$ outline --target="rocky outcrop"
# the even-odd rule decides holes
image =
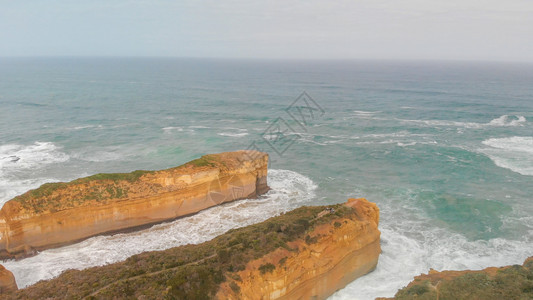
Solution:
[[[7,202],[0,211],[0,259],[32,254],[34,251],[69,244],[95,235],[133,229],[191,214],[218,204],[239,199],[254,197],[267,191],[267,173],[268,155],[260,151],[239,151],[208,155],[178,167],[160,171],[139,171],[121,174],[99,174],[65,183],[50,183],[30,191]]]
[[[512,299],[533,299],[533,257],[527,258],[522,266],[518,265],[501,267],[490,267],[482,270],[476,271],[467,270],[463,271],[436,271],[431,269],[428,274],[423,274],[416,277],[410,284],[399,291],[394,298],[376,298],[381,300],[392,299],[479,299],[489,300]]]
[[[350,199],[345,205],[354,209],[355,214],[349,218],[339,218],[327,223],[318,226],[306,235],[305,239],[300,239],[290,242],[288,248],[279,248],[259,259],[249,262],[245,269],[234,274],[243,280],[224,283],[217,294],[217,299],[324,299],[357,278],[371,271],[376,267],[380,251],[380,233],[378,229],[379,217],[379,211],[376,205],[364,199]],[[264,266],[277,266],[269,271]],[[232,283],[239,288],[231,288]]]
[[[14,275],[2,265],[0,265],[0,295],[3,294],[9,293],[17,290],[18,288],[15,279]]]
[[[13,299],[77,299],[82,298],[113,299],[118,298],[145,299],[324,299],[356,278],[369,272],[375,268],[380,252],[378,223],[379,211],[376,205],[363,199],[350,199],[347,203],[327,206],[311,207],[302,207],[260,223],[232,230],[210,241],[196,245],[188,245],[161,251],[148,252],[133,256],[123,262],[81,270],[69,270],[54,279],[40,282],[11,294]]]

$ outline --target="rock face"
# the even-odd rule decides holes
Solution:
[[[369,272],[375,268],[380,252],[378,224],[379,212],[376,205],[363,199],[351,199],[346,204],[312,207],[302,207],[260,223],[231,230],[210,241],[196,245],[187,245],[160,251],[147,252],[135,255],[122,262],[81,270],[68,270],[53,279],[39,282],[27,288],[11,293],[10,297],[16,299],[78,299],[82,298],[111,299],[127,298],[136,299],[324,299],[356,278]]]
[[[2,265],[0,265],[0,295],[3,294],[15,291],[18,289],[15,279],[14,275]]]
[[[292,241],[289,245],[290,249],[280,248],[259,259],[249,262],[244,270],[236,274],[243,280],[234,282],[239,288],[231,288],[230,283],[224,283],[217,294],[217,299],[325,299],[357,278],[370,272],[376,267],[381,250],[380,245],[380,233],[378,229],[379,217],[379,210],[375,204],[369,202],[365,199],[349,199],[345,205],[354,209],[355,213],[353,218],[340,218],[328,223],[318,226],[303,239]],[[278,266],[271,271],[265,270],[266,266]]]
[[[488,300],[513,299],[533,299],[533,257],[527,258],[522,266],[518,265],[502,267],[490,267],[483,270],[475,271],[468,270],[464,271],[440,271],[430,270],[428,274],[423,274],[416,277],[410,284],[399,291],[394,298],[377,298],[381,299],[480,299]]]
[[[260,152],[245,150],[208,155],[175,168],[159,171],[139,171],[121,174],[99,174],[65,183],[51,183],[30,191],[7,202],[0,211],[0,259],[29,255],[34,251],[69,244],[95,235],[132,229],[191,214],[218,204],[239,199],[254,197],[267,191],[267,176],[268,154]]]

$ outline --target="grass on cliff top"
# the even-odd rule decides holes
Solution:
[[[138,170],[128,173],[101,173],[86,177],[74,180],[74,182],[82,183],[97,180],[104,180],[121,181],[121,180],[130,182],[134,182],[138,180],[142,176],[146,174],[154,173],[155,171]]]
[[[515,265],[499,271],[496,276],[492,277],[485,273],[470,273],[448,280],[440,282],[436,288],[431,285],[429,281],[423,281],[418,284],[412,286],[401,290],[396,294],[395,299],[402,300],[414,299],[421,300],[429,300],[437,299],[437,292],[439,300],[472,299],[495,300],[507,299],[505,300],[520,299],[533,299],[533,261],[530,261],[523,266]]]
[[[212,156],[210,155],[205,155],[200,158],[193,160],[186,164],[187,165],[189,164],[197,167],[201,167],[206,166],[215,167],[216,165],[217,160]]]
[[[156,172],[154,171],[137,170],[130,173],[101,173],[86,177],[73,180],[69,182],[45,183],[38,188],[30,191],[14,199],[20,200],[21,196],[27,195],[35,198],[48,196],[56,190],[67,187],[73,185],[87,183],[93,181],[103,181],[110,180],[114,182],[121,181],[136,182],[142,175]]]
[[[67,207],[74,207],[86,201],[93,200],[98,202],[116,198],[124,198],[128,196],[128,190],[117,186],[118,182],[123,181],[134,183],[143,175],[158,172],[154,171],[137,170],[129,173],[101,173],[67,182],[47,183],[39,187],[14,198],[13,200],[21,203],[24,209],[40,213],[49,210],[55,210]],[[61,189],[65,189],[71,186],[81,184],[92,182],[93,181],[100,181],[102,184],[87,190],[71,201],[67,203],[62,199],[56,197],[52,199],[50,196],[56,191]],[[212,155],[205,155],[200,158],[167,170],[173,170],[191,166],[198,167],[215,167],[218,161],[216,157]]]
[[[302,207],[277,217],[271,218],[261,223],[232,230],[210,241],[195,245],[187,245],[162,251],[147,252],[130,257],[125,261],[100,267],[95,267],[81,271],[75,270],[68,270],[55,279],[39,282],[32,286],[9,295],[13,299],[36,299],[57,298],[78,299],[88,296],[96,298],[115,299],[136,299],[143,296],[147,299],[210,299],[214,297],[221,283],[229,279],[232,290],[238,290],[237,282],[241,280],[236,272],[244,269],[247,263],[281,247],[291,251],[297,251],[288,247],[288,242],[298,239],[305,240],[311,230],[318,224],[329,223],[340,217],[347,217],[354,214],[354,209],[340,205],[332,205],[337,211],[333,214],[329,214],[319,219],[315,219],[319,212],[323,211],[325,207]],[[259,267],[261,273],[267,273],[284,266],[282,261],[279,265],[266,264]]]
[[[67,188],[70,186],[87,183],[94,181],[101,181],[106,182],[100,188],[89,191],[88,194],[82,197],[77,201],[90,200],[101,200],[105,198],[104,196],[120,198],[127,195],[127,192],[115,186],[115,183],[122,181],[126,181],[131,183],[136,181],[143,175],[155,172],[155,171],[136,170],[130,173],[101,173],[67,182],[47,183],[42,185],[38,188],[27,192],[12,199],[22,204],[25,209],[30,209],[36,212],[44,211],[46,207],[53,207],[58,206],[61,199],[47,199],[47,201],[38,201],[39,199],[51,196],[54,191],[61,189]],[[105,195],[98,190],[109,191]],[[108,183],[105,181],[112,181]]]

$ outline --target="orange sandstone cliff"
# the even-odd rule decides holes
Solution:
[[[135,255],[122,262],[80,270],[67,270],[54,279],[39,282],[24,289],[5,295],[12,299],[225,299],[324,299],[356,278],[374,270],[380,253],[379,211],[376,205],[364,199],[350,199],[347,203],[325,206],[304,206],[257,224],[231,230],[209,241],[195,245],[186,245],[161,251],[152,251]]]
[[[267,174],[268,154],[256,151],[243,150],[239,151],[207,155],[181,166],[161,171],[138,171],[122,174],[99,174],[65,183],[49,183],[6,202],[0,211],[0,259],[29,255],[35,251],[72,243],[95,235],[131,229],[172,219],[197,212],[218,204],[239,199],[254,197],[267,191]]]
[[[227,282],[222,285],[215,298],[222,299],[324,299],[357,278],[370,272],[376,267],[381,250],[380,245],[380,233],[378,229],[379,217],[379,208],[373,203],[369,202],[365,199],[349,199],[345,205],[354,209],[354,214],[345,216],[317,226],[303,238],[288,243],[289,248],[279,248],[258,259],[249,262],[244,270],[238,272],[229,277],[237,277],[241,280]],[[330,212],[325,210],[316,217],[319,218]],[[266,266],[277,266],[270,270]],[[231,287],[232,283],[239,288]]]
[[[15,279],[14,275],[2,265],[0,265],[0,295],[3,294],[15,291],[18,289]]]

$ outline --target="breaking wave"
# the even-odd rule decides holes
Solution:
[[[482,143],[490,148],[481,149],[480,151],[489,157],[497,166],[508,169],[520,174],[533,176],[533,137],[529,137],[513,136],[514,137],[500,138],[493,138],[485,140]]]
[[[46,182],[57,181],[55,178],[37,178],[27,179],[27,176],[19,176],[20,173],[27,172],[45,167],[50,164],[66,162],[70,159],[70,156],[60,150],[61,148],[50,142],[36,142],[31,145],[8,144],[0,146],[0,206],[10,199],[32,188],[35,188]]]

